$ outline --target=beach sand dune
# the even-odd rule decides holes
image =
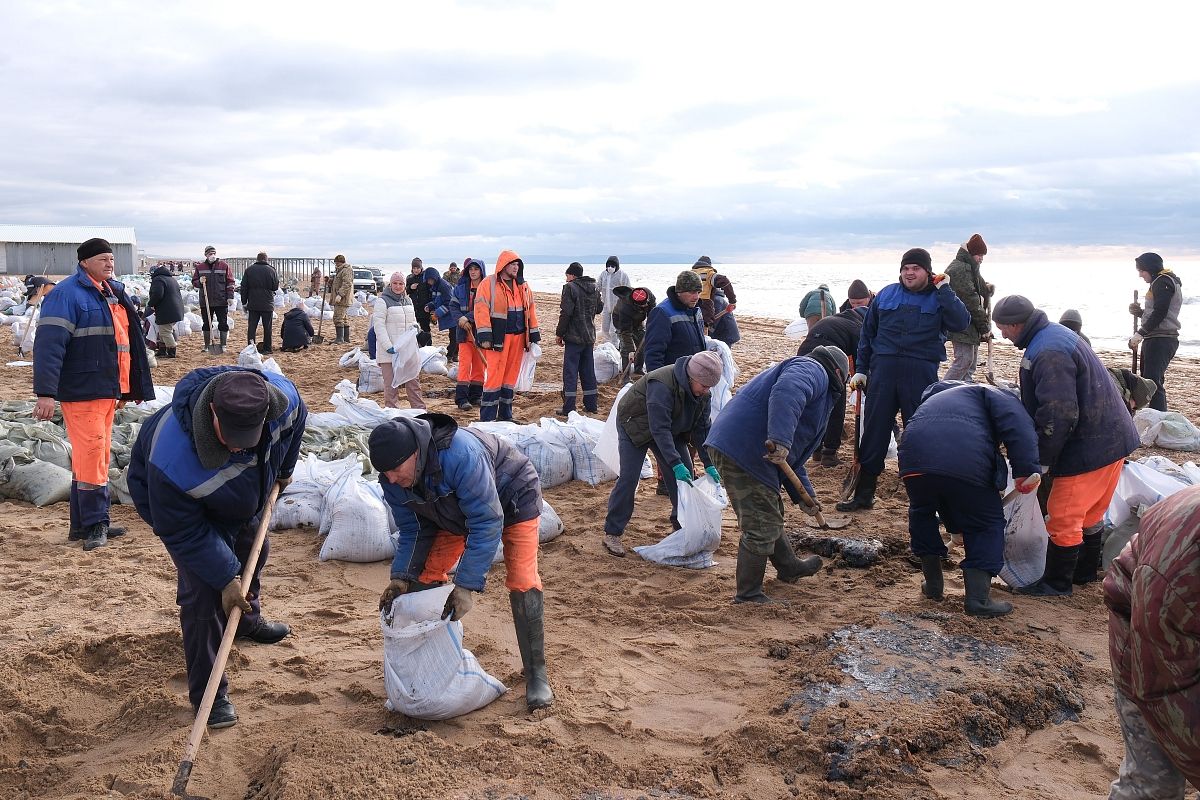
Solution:
[[[1123,755],[1112,703],[1104,604],[1099,583],[1081,588],[1069,599],[1012,598],[1016,612],[999,620],[974,620],[961,614],[962,577],[949,570],[946,603],[919,600],[920,574],[907,561],[906,500],[893,465],[880,482],[878,505],[841,533],[883,541],[885,560],[864,570],[833,563],[793,587],[769,579],[766,591],[790,604],[765,608],[730,605],[739,532],[729,510],[715,568],[692,572],[607,556],[599,544],[608,486],[571,482],[545,492],[567,529],[542,551],[548,666],[557,701],[550,710],[526,713],[518,652],[499,564],[465,624],[465,640],[487,669],[514,689],[477,713],[445,722],[423,722],[385,711],[377,603],[389,564],[318,563],[319,537],[309,529],[275,533],[264,581],[264,611],[294,626],[294,635],[273,647],[238,642],[228,669],[240,724],[205,738],[189,789],[212,798],[790,798],[1055,798],[1077,800],[1103,795]],[[89,554],[66,542],[67,504],[38,509],[8,501],[0,511],[0,798],[161,797],[170,785],[190,726],[172,564],[161,544],[129,507],[114,507],[115,520],[130,527],[129,535]],[[326,410],[334,383],[355,373],[336,366],[343,347],[275,355],[313,410]],[[735,349],[743,381],[796,349],[775,320],[742,318],[743,340]],[[531,423],[556,408],[562,351],[550,339],[538,373],[539,391],[518,398],[516,415]],[[650,544],[668,533],[668,503],[644,480],[627,542]],[[1195,419],[1200,362],[1183,358],[1171,369],[1171,404]],[[202,354],[195,335],[155,372],[157,383],[173,383],[194,366],[236,361]],[[471,421],[451,404],[448,379],[423,376],[432,409]],[[810,471],[822,500],[830,501],[841,486],[845,468]],[[0,400],[30,397],[28,369],[10,368]],[[1017,351],[999,344],[996,373],[1015,379]],[[540,315],[552,331],[557,297],[540,295]],[[809,534],[803,513],[788,508],[789,531]],[[602,387],[601,409],[606,413],[618,387]],[[366,319],[351,321],[355,341],[365,338]],[[1102,354],[1107,363],[1127,364],[1127,354]]]

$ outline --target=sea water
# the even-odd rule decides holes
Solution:
[[[1135,289],[1141,302],[1149,285],[1139,278],[1131,259],[1120,261],[1068,261],[1014,262],[985,259],[980,269],[984,279],[996,286],[993,303],[1010,294],[1023,294],[1055,322],[1068,307],[1080,311],[1084,331],[1097,350],[1124,351],[1134,326],[1128,310]],[[851,281],[861,278],[873,292],[898,280],[899,266],[878,263],[718,264],[713,265],[732,281],[737,297],[736,314],[792,320],[798,316],[798,305],[805,293],[826,283],[839,307],[845,299]],[[1200,261],[1170,263],[1183,282],[1184,305],[1181,310],[1180,355],[1200,355]],[[621,264],[633,284],[648,286],[660,301],[678,273],[691,264]],[[558,292],[563,284],[566,264],[526,264],[525,277],[536,292]],[[596,278],[603,272],[602,264],[584,264],[586,274]],[[553,330],[553,321],[542,321],[543,328]]]

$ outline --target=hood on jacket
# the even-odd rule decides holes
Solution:
[[[479,267],[481,275],[481,280],[487,277],[486,265],[482,260],[470,258],[465,260],[462,269],[462,273],[457,281],[457,285],[464,285],[469,286],[470,282],[469,267],[474,265]]]
[[[211,402],[213,393],[212,381],[223,374],[238,371],[253,372],[263,378],[267,383],[269,403],[265,423],[277,419],[286,411],[288,404],[287,396],[271,383],[261,371],[234,366],[200,367],[188,373],[176,386],[171,405],[171,411],[184,433],[191,438],[207,467],[214,468],[209,459],[219,455],[218,465],[228,459],[229,453],[225,451],[216,454],[208,453],[211,447],[206,447],[207,432],[197,430],[196,420],[200,419],[203,426],[211,416],[203,407],[202,403]],[[206,434],[198,439],[200,433]]]
[[[502,269],[514,260],[518,262],[519,266],[515,282],[519,285],[524,283],[523,271],[524,267],[523,261],[515,251],[509,250],[504,250],[498,256],[496,262],[497,265],[496,270],[498,271]]]
[[[431,280],[435,282],[442,279],[441,271],[434,267],[427,267],[422,274],[422,279],[427,283]]]
[[[616,269],[620,269],[620,265],[619,258],[614,255],[607,258],[605,264],[606,269],[612,267]]]
[[[150,273],[151,277],[170,277],[171,275],[170,269],[164,265],[159,265]]]

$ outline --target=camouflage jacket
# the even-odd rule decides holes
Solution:
[[[990,306],[991,288],[982,278],[979,267],[964,247],[960,247],[956,258],[946,269],[951,287],[970,313],[972,324],[963,331],[949,334],[949,339],[953,342],[968,344],[979,344],[982,336],[991,332]]]
[[[1200,785],[1200,618],[1196,612],[1196,601],[1200,594],[1200,487],[1189,487],[1155,504],[1142,519],[1140,529],[1114,561],[1104,581],[1105,602],[1109,609],[1109,644],[1112,669],[1117,689],[1137,706],[1164,752],[1193,785]]]

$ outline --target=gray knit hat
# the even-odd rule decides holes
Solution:
[[[997,324],[1024,324],[1035,310],[1031,301],[1026,297],[1019,295],[1010,295],[997,302],[993,308],[992,317]]]
[[[686,368],[687,376],[701,385],[710,388],[718,383],[723,376],[723,362],[718,354],[709,350],[704,350],[693,355],[689,358]]]
[[[702,284],[699,275],[689,269],[680,273],[677,277],[674,288],[677,293],[684,292],[702,292]]]

